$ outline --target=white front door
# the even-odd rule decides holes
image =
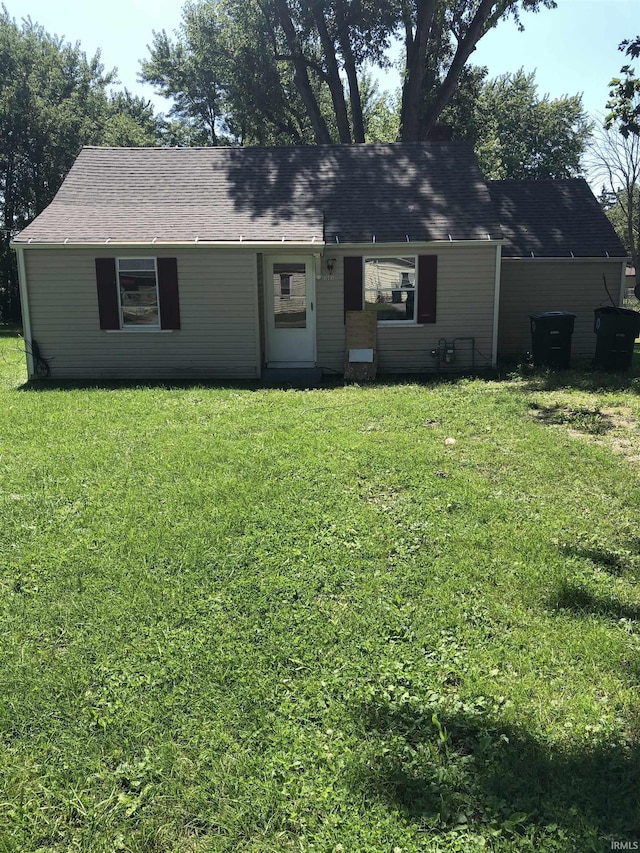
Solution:
[[[279,255],[266,257],[265,282],[265,298],[267,362],[270,367],[314,367],[316,361],[315,320],[315,285],[314,260],[312,256]]]

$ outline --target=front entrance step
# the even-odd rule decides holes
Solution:
[[[319,387],[322,383],[322,371],[318,368],[263,368],[261,379],[262,384],[268,387],[287,387],[310,388]]]

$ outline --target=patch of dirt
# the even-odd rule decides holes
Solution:
[[[623,406],[600,407],[596,405],[571,405],[555,402],[548,405],[537,403],[530,404],[534,417],[552,426],[565,426],[569,435],[577,439],[590,441],[601,446],[610,448],[614,452],[623,456],[631,463],[640,464],[640,420],[629,407]]]
[[[611,417],[599,408],[593,408],[585,406],[573,407],[566,406],[556,403],[547,406],[533,403],[529,405],[537,418],[550,425],[565,425],[577,432],[592,435],[603,435],[613,428],[613,423]]]

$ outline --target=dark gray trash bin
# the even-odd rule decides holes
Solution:
[[[549,367],[555,369],[568,369],[570,365],[571,351],[571,343],[576,315],[570,312],[562,311],[549,311],[530,315],[530,321],[532,340],[532,351],[534,366],[539,367]]]
[[[598,369],[615,371],[620,370],[629,370],[631,366],[635,341],[640,331],[640,313],[633,310],[609,306],[594,310],[594,330],[597,336],[594,366]]]

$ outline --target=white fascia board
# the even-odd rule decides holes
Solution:
[[[511,257],[502,255],[502,262],[553,263],[560,262],[565,263],[588,262],[613,263],[626,263],[625,257],[616,257],[600,256],[552,257],[546,256],[542,257],[529,257],[525,256],[517,257]]]
[[[23,330],[23,334],[25,345],[27,368],[28,379],[32,379],[35,374],[33,357],[30,315],[28,297],[26,267],[24,255],[24,247],[20,246],[15,246],[17,257],[18,279],[20,299]]]
[[[396,242],[383,242],[349,243],[334,243],[328,242],[324,244],[326,250],[340,250],[357,251],[368,254],[372,250],[397,250],[402,249],[406,251],[411,249],[411,254],[415,254],[416,250],[461,246],[473,246],[473,247],[502,245],[506,241],[502,240],[477,239],[473,240],[412,241]]]
[[[147,251],[155,249],[200,249],[223,248],[242,249],[295,250],[304,250],[323,249],[326,244],[322,241],[250,241],[246,240],[226,241],[185,241],[125,242],[121,241],[79,242],[42,242],[14,241],[10,244],[12,248],[47,249],[57,249],[61,248],[70,249],[143,249]]]

